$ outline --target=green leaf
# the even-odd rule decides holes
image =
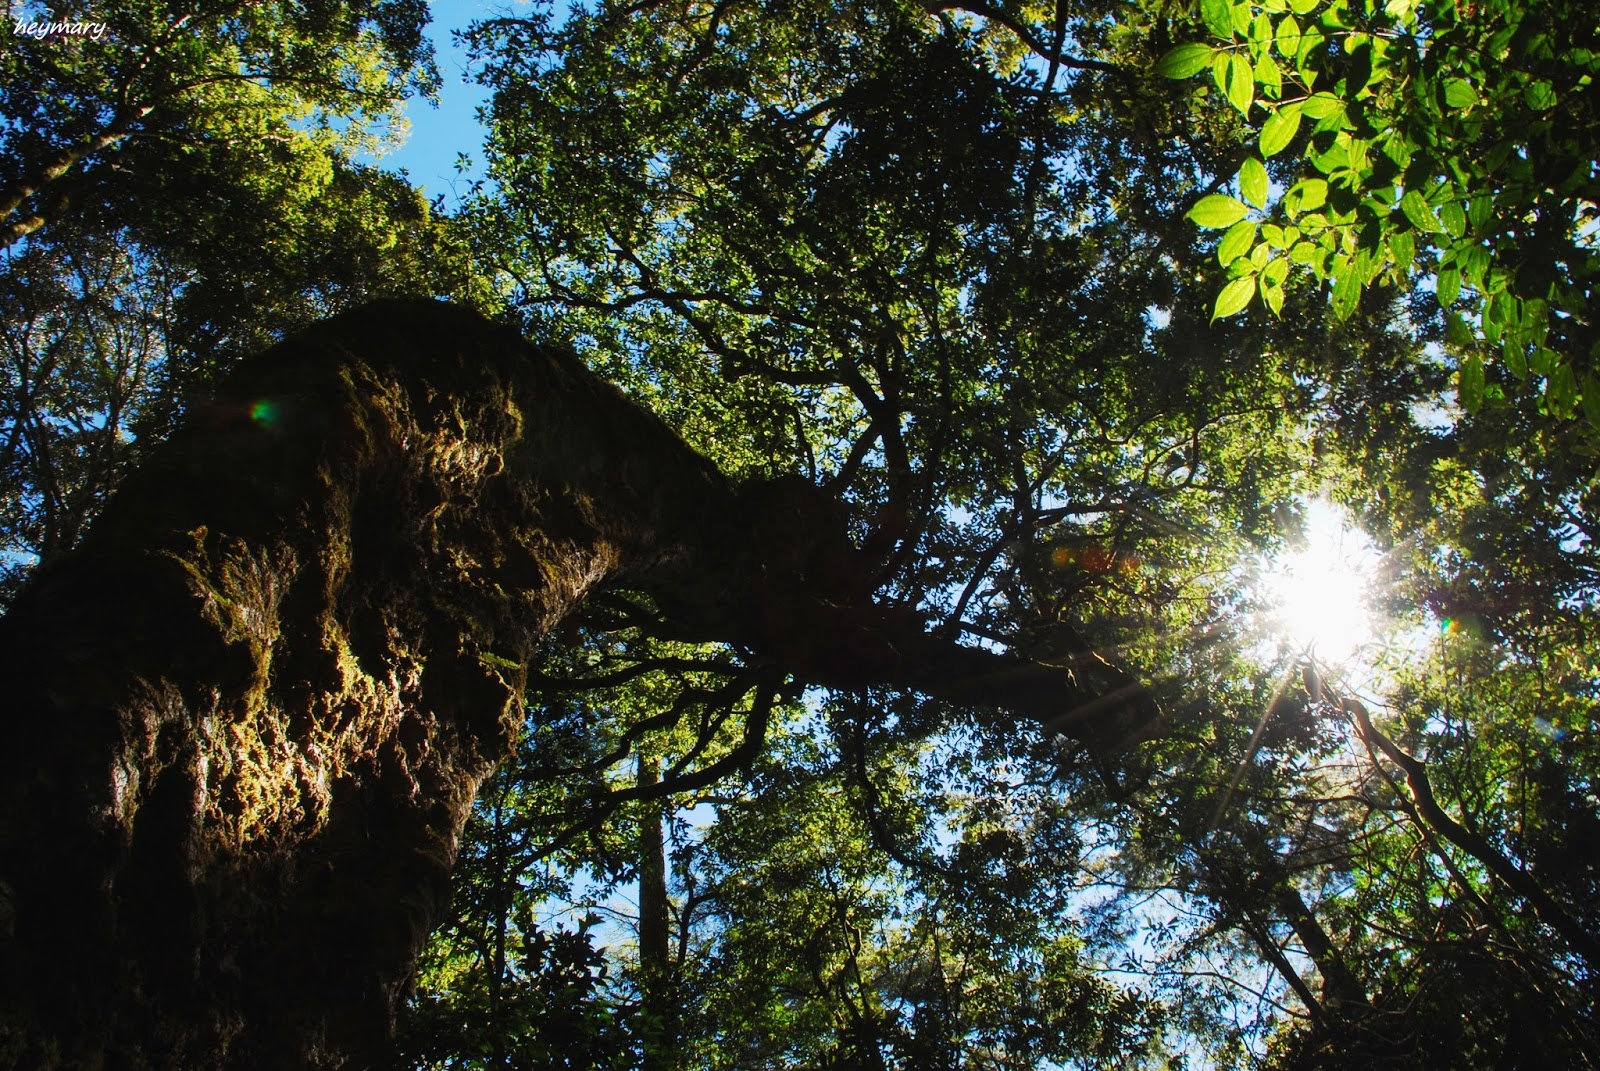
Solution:
[[[1275,47],[1283,58],[1292,61],[1296,58],[1301,42],[1302,32],[1298,23],[1292,15],[1285,15],[1279,22],[1274,33]]]
[[[1450,311],[1446,314],[1444,335],[1446,344],[1457,350],[1464,350],[1472,346],[1476,340],[1475,335],[1460,314],[1454,311]]]
[[[1308,67],[1312,58],[1320,53],[1326,42],[1326,36],[1314,25],[1303,28],[1299,47],[1295,59],[1296,69],[1309,88],[1314,74]]]
[[[1487,193],[1483,193],[1473,197],[1468,203],[1467,212],[1470,224],[1475,231],[1482,231],[1487,226],[1493,210],[1493,196]]]
[[[1446,232],[1452,237],[1461,237],[1466,231],[1467,222],[1466,213],[1458,201],[1451,200],[1444,203],[1439,210],[1439,218]]]
[[[1436,282],[1436,292],[1441,308],[1448,309],[1454,305],[1460,294],[1461,280],[1459,269],[1452,267],[1442,269],[1437,273]]]
[[[1415,228],[1426,233],[1439,233],[1442,229],[1432,210],[1420,193],[1413,189],[1407,191],[1400,201],[1400,210]]]
[[[1344,102],[1333,94],[1325,91],[1313,94],[1302,103],[1302,109],[1305,115],[1314,119],[1321,119],[1344,111]]]
[[[1246,117],[1253,102],[1255,85],[1253,68],[1249,60],[1242,54],[1236,52],[1230,58],[1230,67],[1228,75],[1227,94],[1230,103]]]
[[[1478,94],[1469,81],[1461,78],[1453,78],[1446,81],[1444,87],[1444,99],[1446,106],[1452,109],[1466,109],[1478,103]]]
[[[1401,231],[1391,235],[1387,242],[1396,267],[1402,271],[1408,268],[1415,256],[1415,245],[1414,232],[1408,231]]]
[[[1252,56],[1258,57],[1271,47],[1273,37],[1270,18],[1264,13],[1257,13],[1251,21],[1246,35],[1246,39]]]
[[[1535,111],[1544,111],[1554,108],[1558,102],[1552,86],[1550,82],[1542,80],[1529,81],[1523,92],[1524,99],[1529,107]]]
[[[1578,396],[1577,386],[1572,365],[1563,363],[1554,368],[1545,381],[1545,398],[1547,411],[1560,418],[1567,418],[1572,415]]]
[[[1291,187],[1285,197],[1285,208],[1291,217],[1297,216],[1303,212],[1310,212],[1322,207],[1327,202],[1328,184],[1325,179],[1313,178],[1301,180]]]
[[[1600,429],[1600,380],[1590,374],[1584,374],[1582,381],[1581,403],[1583,412],[1586,418],[1594,428]]]
[[[1353,16],[1348,4],[1342,3],[1336,2],[1328,4],[1319,12],[1318,17],[1319,24],[1329,29],[1337,31],[1347,31],[1354,28]]]
[[[1502,357],[1506,366],[1518,380],[1526,379],[1529,367],[1522,345],[1507,338],[1502,345]]]
[[[1230,227],[1244,218],[1249,212],[1248,206],[1233,197],[1223,194],[1212,194],[1200,199],[1185,216],[1200,227],[1208,229],[1220,229]]]
[[[1243,163],[1238,174],[1239,187],[1244,200],[1250,205],[1259,208],[1265,208],[1269,189],[1268,176],[1262,161],[1255,157],[1247,157]]]
[[[1264,157],[1269,157],[1277,153],[1290,144],[1298,130],[1301,113],[1300,104],[1288,104],[1279,108],[1269,116],[1263,125],[1259,141],[1260,150]]]
[[[1469,413],[1474,413],[1481,407],[1484,395],[1485,376],[1482,360],[1476,353],[1469,353],[1463,359],[1459,368],[1458,383],[1458,397],[1463,408]]]
[[[1169,50],[1156,64],[1156,73],[1160,76],[1173,79],[1186,79],[1208,68],[1211,64],[1216,51],[1212,46],[1199,43],[1189,43]]]
[[[1257,287],[1256,276],[1252,274],[1243,276],[1228,283],[1220,293],[1215,303],[1212,321],[1238,313],[1247,307]]]
[[[1302,15],[1309,14],[1318,7],[1322,0],[1289,0],[1289,7],[1294,13]]]
[[[1466,252],[1462,268],[1461,277],[1481,291],[1484,287],[1484,278],[1489,265],[1489,252],[1480,245],[1472,245]]]
[[[1219,243],[1217,250],[1218,262],[1224,267],[1228,266],[1231,262],[1245,255],[1255,243],[1258,228],[1256,222],[1243,220],[1230,227]]]
[[[1281,284],[1270,283],[1264,275],[1260,281],[1260,292],[1264,302],[1274,316],[1280,316],[1284,299],[1284,291]],[[1273,263],[1281,263],[1280,260]]]
[[[1250,32],[1253,19],[1251,5],[1247,0],[1233,0],[1230,7],[1230,18],[1233,29],[1240,38],[1247,38]]]
[[[1522,336],[1532,345],[1543,346],[1547,338],[1549,329],[1549,307],[1542,299],[1530,298],[1523,301],[1522,326]]]
[[[1232,5],[1229,0],[1201,0],[1201,14],[1203,22],[1213,35],[1224,40],[1233,40]]]
[[[1264,52],[1257,60],[1254,66],[1254,78],[1261,91],[1262,95],[1270,99],[1276,99],[1281,96],[1283,83],[1282,72],[1270,55]]]
[[[1354,311],[1358,303],[1361,290],[1359,274],[1346,258],[1340,258],[1347,261],[1338,271],[1332,291],[1332,304],[1334,313],[1339,320],[1347,319]]]

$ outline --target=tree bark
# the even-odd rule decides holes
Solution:
[[[1124,678],[1031,664],[924,636],[920,618],[806,577],[792,547],[762,545],[764,497],[742,490],[570,355],[534,346],[462,309],[427,301],[382,303],[334,319],[250,362],[126,483],[77,551],[40,569],[0,627],[6,693],[0,727],[0,1067],[363,1067],[380,1058],[421,945],[442,908],[459,835],[478,786],[508,749],[523,719],[522,690],[537,643],[586,595],[607,583],[646,591],[676,621],[824,685],[897,684],[968,703],[1002,705],[1057,729],[1114,740],[1149,721],[1153,708]]]
[[[643,1034],[642,1071],[668,1071],[676,1064],[673,1058],[677,1037],[677,994],[670,954],[670,908],[665,847],[664,805],[660,799],[643,800],[638,831],[639,973]],[[656,785],[660,779],[660,762],[640,756],[638,760],[638,782],[641,787]]]

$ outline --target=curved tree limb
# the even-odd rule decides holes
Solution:
[[[1525,871],[1519,867],[1480,835],[1453,819],[1439,804],[1431,786],[1425,763],[1406,752],[1373,724],[1364,704],[1348,695],[1341,702],[1342,709],[1352,716],[1363,739],[1382,752],[1404,772],[1408,791],[1416,812],[1429,828],[1479,862],[1514,894],[1527,902],[1542,921],[1554,930],[1592,966],[1600,966],[1600,942]]]

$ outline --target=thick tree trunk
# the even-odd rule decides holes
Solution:
[[[521,721],[524,674],[537,642],[587,593],[608,582],[647,590],[680,623],[751,649],[820,684],[898,683],[967,702],[1004,704],[1055,729],[1118,735],[1150,712],[1142,699],[1098,700],[1128,685],[1105,667],[1037,667],[929,639],[914,615],[836,596],[848,586],[808,576],[804,549],[771,544],[770,501],[735,488],[666,428],[564,354],[536,348],[469,312],[432,302],[389,302],[341,316],[259,357],[126,483],[78,551],[40,571],[0,626],[5,695],[0,731],[0,1067],[365,1067],[385,1045],[416,955],[444,902],[459,834],[478,786],[506,751]]]
[[[520,722],[524,668],[539,638],[597,583],[639,577],[664,592],[740,567],[715,524],[736,514],[734,488],[667,430],[564,355],[535,349],[470,313],[435,303],[390,303],[342,317],[261,357],[124,487],[78,553],[39,574],[5,620],[0,640],[7,687],[0,758],[0,922],[12,1063],[76,1066],[249,1067],[361,1064],[386,1036],[413,958],[443,904],[458,835],[477,787],[506,750]]]

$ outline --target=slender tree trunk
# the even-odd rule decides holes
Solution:
[[[1276,905],[1301,942],[1323,978],[1323,1003],[1331,1018],[1353,1018],[1371,1007],[1364,988],[1298,890],[1286,882],[1280,882],[1274,887],[1273,895]]]
[[[675,1064],[673,1057],[677,1031],[677,999],[670,955],[670,924],[664,834],[664,805],[660,799],[645,800],[639,824],[639,960],[642,1014],[645,1026],[644,1056],[641,1066],[645,1071],[669,1071]],[[642,787],[659,783],[660,763],[640,756],[638,782]]]
[[[1040,666],[925,635],[918,614],[874,603],[856,581],[814,570],[816,526],[786,524],[771,496],[735,487],[666,428],[564,354],[536,348],[460,308],[422,301],[381,303],[332,320],[254,360],[127,481],[77,551],[41,568],[0,626],[0,662],[7,690],[0,711],[0,1066],[112,1068],[364,1067],[384,1050],[416,957],[443,905],[459,836],[476,790],[508,749],[521,722],[526,668],[542,638],[587,594],[605,583],[643,589],[682,627],[737,644],[818,685],[899,685],[968,704],[993,706],[1096,741],[1122,740],[1154,713],[1139,688],[1106,665]]]
[[[511,863],[504,838],[504,791],[502,787],[493,804],[493,824],[491,846],[491,863],[496,869],[491,875],[494,931],[492,937],[491,959],[488,983],[488,1026],[493,1046],[490,1063],[493,1068],[508,1067],[506,1048],[507,1032],[503,1019],[503,993],[507,969],[507,943],[510,918],[511,887],[514,880],[508,872]]]

